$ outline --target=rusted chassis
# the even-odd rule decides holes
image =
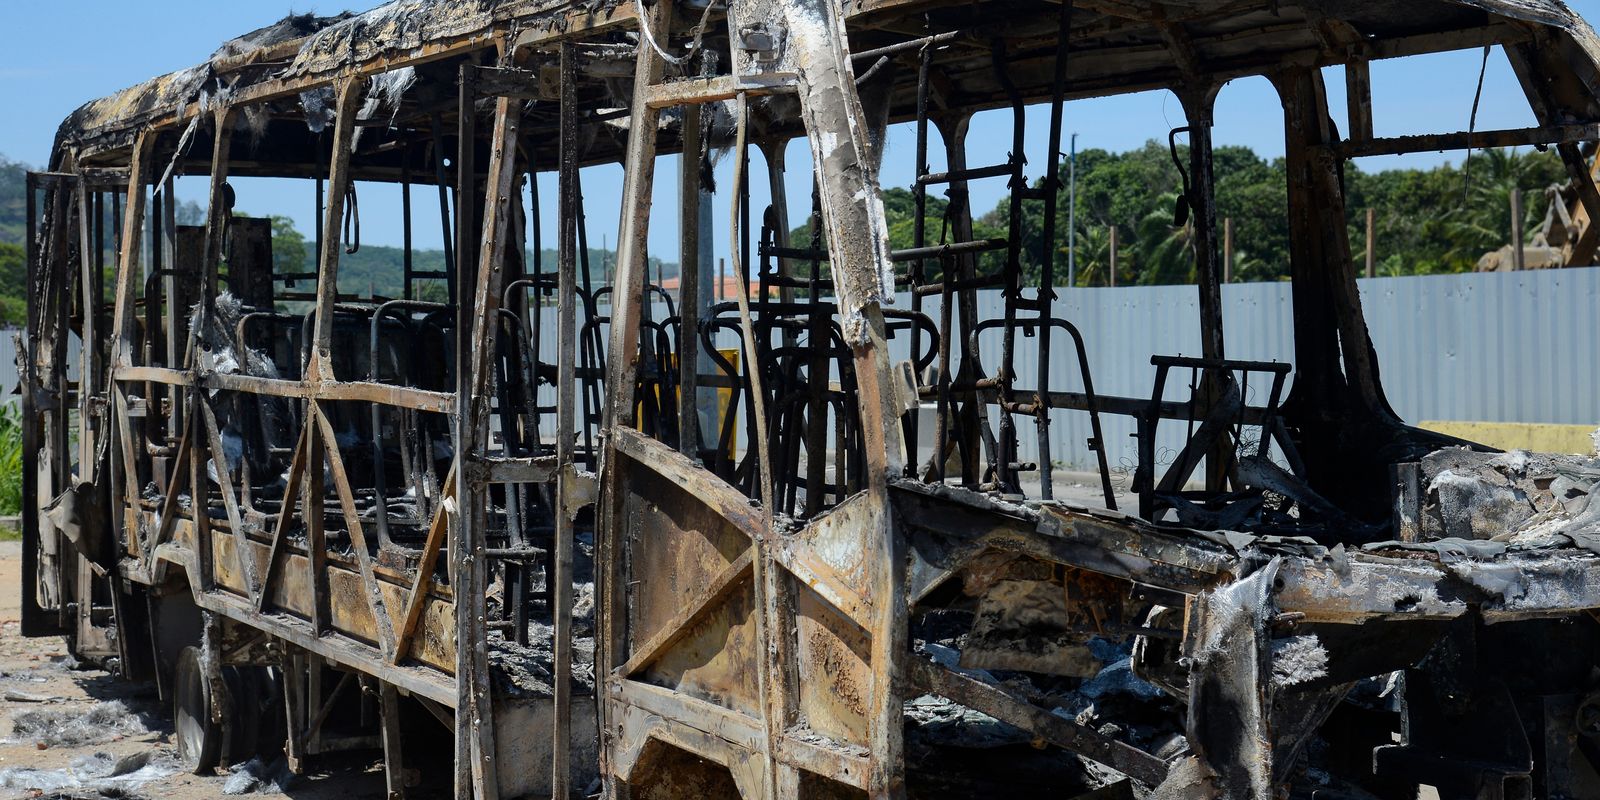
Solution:
[[[134,665],[160,661],[141,651],[155,626],[138,606],[179,593],[203,612],[205,659],[300,664],[323,661],[378,686],[392,792],[405,791],[396,708],[406,694],[452,729],[457,797],[498,797],[504,776],[532,769],[508,744],[490,657],[489,581],[517,553],[490,552],[491,507],[512,492],[545,491],[552,498],[548,597],[553,655],[546,772],[553,797],[572,795],[574,729],[572,593],[577,519],[596,520],[598,767],[610,796],[733,793],[753,797],[906,795],[905,704],[918,693],[940,695],[1105,765],[1170,797],[1275,797],[1303,744],[1356,680],[1410,666],[1451,624],[1561,617],[1600,606],[1592,556],[1441,565],[1437,559],[1159,527],[1129,516],[995,499],[1017,488],[1015,452],[956,487],[922,480],[902,419],[908,390],[888,357],[886,312],[899,260],[969,267],[978,244],[890,254],[876,174],[886,119],[917,119],[924,149],[929,119],[950,136],[952,175],[961,170],[965,125],[979,108],[1161,86],[1177,88],[1190,120],[1197,269],[1208,364],[1224,360],[1209,141],[1210,103],[1224,80],[1266,73],[1285,100],[1298,372],[1283,413],[1297,433],[1310,485],[1365,520],[1391,507],[1387,466],[1415,460],[1441,442],[1402,426],[1386,403],[1360,311],[1345,227],[1340,156],[1489,143],[1554,143],[1575,175],[1587,173],[1576,145],[1596,130],[1594,36],[1557,6],[1436,4],[1442,22],[1369,37],[1318,9],[1207,39],[1205,25],[1267,12],[1205,3],[1174,10],[1119,2],[1007,7],[1017,19],[990,29],[957,12],[923,39],[941,4],[736,0],[714,24],[732,61],[727,73],[698,78],[672,75],[658,50],[621,36],[647,25],[661,41],[686,40],[699,13],[664,2],[602,10],[503,3],[481,20],[393,51],[352,40],[356,60],[308,58],[287,44],[211,64],[216,74],[246,76],[213,103],[174,102],[161,85],[84,111],[65,129],[50,173],[33,178],[44,199],[30,258],[26,497],[26,552],[25,633],[76,635],[79,649]],[[804,134],[810,146],[845,362],[853,372],[862,464],[851,492],[799,521],[777,514],[778,474],[757,400],[754,477],[742,491],[635,419],[650,358],[645,247],[657,151],[706,148],[691,125],[707,104],[731,100],[734,147],[744,153],[754,98],[774,98],[771,140]],[[352,180],[410,177],[410,162],[351,156],[374,76],[457,59],[454,96],[431,98],[433,109],[455,109],[452,308],[454,385],[427,388],[339,372],[339,239]],[[1161,625],[1129,622],[1145,676],[1186,701],[1188,750],[1165,758],[1137,749],[916,651],[912,625],[959,586],[979,598],[1039,565],[1078,594],[1067,615],[1138,602],[1167,609]],[[308,337],[296,379],[219,370],[212,348],[224,251],[230,289],[249,292],[246,259],[229,229],[229,175],[300,174],[327,180]],[[521,275],[521,175],[556,164],[560,193],[556,435],[548,450],[513,454],[490,437],[503,299]],[[1507,51],[1540,118],[1540,128],[1411,141],[1373,138],[1365,64],[1372,59],[1497,43]],[[347,406],[445,418],[454,461],[414,522],[414,546],[389,547],[387,507],[368,520],[335,425]],[[621,159],[626,177],[602,421],[580,421],[577,317],[581,162]],[[333,90],[326,164],[298,151],[272,165],[233,159],[235,133],[246,108],[317,89]],[[279,504],[256,503],[247,478],[232,474],[221,407],[242,397],[298,407]],[[171,170],[210,176],[210,199],[196,257],[145,273],[143,237],[171,238]],[[1095,395],[1013,390],[1009,362],[997,378],[969,375],[959,414],[1047,417],[1051,403],[1099,412]],[[609,112],[592,79],[619,52],[634,54],[623,149],[583,151],[579,136]],[[1313,633],[1335,644],[1322,677],[1275,685],[1273,642]],[[857,87],[856,64],[915,57],[918,80],[891,82],[869,115]],[[1334,131],[1319,66],[1349,64],[1351,132]],[[312,709],[292,687],[290,755],[302,756],[334,702]],[[1008,273],[1008,357],[1024,299],[1044,317],[1054,296],[1050,279],[1030,298]],[[946,314],[976,285],[970,272],[934,283],[918,272],[911,289],[944,294]],[[575,431],[598,424],[597,463],[577,458]],[[759,353],[748,298],[738,298],[746,352]],[[40,602],[40,569],[56,569],[57,603]],[[693,346],[678,363],[687,388],[697,379]],[[108,308],[101,269],[105,252],[116,254]],[[1143,33],[1160,43],[1120,48],[1105,42]],[[947,387],[941,402],[941,455],[946,420],[958,413]],[[208,136],[209,161],[188,156],[190,139]],[[87,342],[69,381],[67,341]],[[114,209],[121,229],[103,231],[101,204]],[[686,413],[677,432],[683,450],[696,423]],[[193,322],[176,300],[195,286]],[[1171,413],[1157,397],[1147,413],[1151,422]],[[685,258],[685,296],[700,278]],[[169,198],[156,214],[149,188]],[[999,64],[1009,46],[1028,55]]]

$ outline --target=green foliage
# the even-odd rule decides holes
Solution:
[[[23,453],[23,441],[20,406],[13,400],[0,405],[0,515],[12,516],[20,513],[22,497]]]
[[[1351,164],[1345,170],[1351,252],[1358,258],[1365,248],[1365,209],[1375,209],[1380,274],[1405,275],[1471,271],[1479,257],[1504,245],[1510,237],[1510,190],[1518,187],[1524,192],[1525,229],[1531,235],[1545,215],[1548,202],[1544,189],[1565,180],[1564,169],[1555,153],[1476,151],[1464,169],[1449,164],[1427,170],[1405,169],[1368,173]],[[1108,279],[1110,226],[1118,227],[1118,283],[1151,285],[1194,282],[1190,229],[1172,225],[1184,181],[1165,144],[1151,140],[1138,149],[1116,154],[1094,148],[1077,154],[1077,284],[1104,285]],[[1219,226],[1227,219],[1233,220],[1235,281],[1287,280],[1290,257],[1285,164],[1282,159],[1265,160],[1246,147],[1222,146],[1213,151]],[[1057,282],[1066,282],[1070,166],[1062,163],[1055,243],[1043,247],[1042,203],[1024,203],[1022,266],[1029,282],[1038,280],[1041,254],[1052,251]],[[894,247],[903,246],[896,236],[914,218],[908,190],[890,189],[884,195]],[[979,237],[1006,235],[1010,203],[1003,201],[975,222]],[[935,218],[928,222],[929,241],[936,241],[943,220]],[[984,259],[985,269],[995,269],[1004,254],[991,253]],[[929,202],[929,216],[943,213],[944,205]],[[1187,169],[1188,151],[1180,146],[1177,156]]]
[[[26,255],[24,246],[0,241],[0,325],[23,325],[26,320]]]
[[[304,235],[295,229],[293,219],[282,216],[272,216],[271,221],[271,241],[274,272],[278,274],[285,274],[303,271],[311,254]]]

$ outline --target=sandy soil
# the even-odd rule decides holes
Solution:
[[[0,800],[15,798],[89,798],[112,797],[176,800],[220,797],[229,775],[226,769],[211,777],[177,773],[168,710],[158,701],[153,684],[131,684],[101,670],[76,668],[60,639],[27,639],[20,636],[20,544],[0,541]],[[385,797],[378,753],[344,757],[338,763],[312,764],[317,773],[297,778],[283,795],[275,791],[248,795],[252,797],[291,797],[300,800],[360,800]],[[50,715],[73,727],[67,732],[72,743],[59,743],[60,735],[27,727],[40,714]],[[41,791],[64,780],[70,784],[64,789]]]

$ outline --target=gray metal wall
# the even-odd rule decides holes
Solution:
[[[1529,272],[1369,279],[1360,281],[1365,313],[1378,353],[1385,389],[1395,410],[1407,421],[1449,420],[1600,425],[1600,267]],[[1096,391],[1103,394],[1148,398],[1154,385],[1151,354],[1200,355],[1197,291],[1193,286],[1061,289],[1056,314],[1077,324],[1086,341]],[[1293,362],[1293,338],[1290,287],[1287,283],[1229,284],[1223,291],[1227,355],[1233,359]],[[1084,442],[1089,432],[1086,413],[1059,411],[1052,414],[1052,459],[1065,468],[1088,469],[1095,463]],[[1135,464],[1132,419],[1107,415],[1102,420],[1111,468]],[[1069,339],[1060,334],[1052,341],[1052,390],[1079,391],[1082,387]],[[1020,338],[1018,348],[1018,387],[1036,386],[1035,339]],[[984,336],[979,349],[991,375],[1001,356],[999,330]],[[1003,309],[998,292],[983,292],[980,301],[980,318],[999,317]],[[1031,425],[1022,420],[1023,458],[1032,461],[1036,452]],[[1165,428],[1161,446],[1171,450],[1181,446],[1181,430]],[[1186,399],[1187,387],[1168,388],[1168,399]],[[907,358],[908,342],[894,341],[897,358]],[[923,306],[931,315],[937,312],[937,299]]]
[[[18,387],[18,381],[19,375],[16,360],[17,356],[14,335],[18,330],[14,328],[7,328],[0,325],[0,403],[6,402],[13,397],[13,393]]]
[[[1449,420],[1600,425],[1600,268],[1374,279],[1360,281],[1366,317],[1378,351],[1385,389],[1396,411],[1408,421]],[[1153,388],[1152,354],[1196,356],[1200,354],[1197,291],[1193,286],[1061,289],[1056,314],[1075,323],[1085,336],[1095,388],[1101,394],[1146,398]],[[1293,361],[1290,286],[1286,283],[1225,285],[1223,293],[1227,352],[1234,359]],[[1084,443],[1089,433],[1086,413],[1055,411],[1051,422],[1052,460],[1069,469],[1089,469],[1096,463]],[[1130,469],[1135,462],[1132,419],[1108,415],[1103,418],[1108,460],[1113,469]],[[1053,341],[1052,390],[1080,391],[1082,386],[1071,342],[1059,334]],[[1017,366],[1019,388],[1036,386],[1036,339],[1019,338]],[[0,389],[7,397],[18,381],[10,331],[0,331]],[[999,364],[1001,343],[997,329],[982,337],[980,351],[990,375]],[[996,318],[1003,314],[998,291],[980,292],[980,318]],[[1037,452],[1032,424],[1021,419],[1022,458],[1033,461]],[[1181,430],[1171,424],[1160,438],[1168,456],[1182,444]],[[897,360],[909,357],[909,339],[904,333],[890,343]],[[1186,386],[1169,386],[1168,399],[1186,400]],[[542,319],[553,343],[555,313]],[[937,297],[923,307],[937,319]],[[908,309],[911,298],[902,294],[898,305]],[[1261,394],[1253,391],[1252,403],[1264,402]]]

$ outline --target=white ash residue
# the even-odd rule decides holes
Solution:
[[[1461,448],[1447,448],[1428,455],[1420,465],[1426,488],[1421,517],[1421,533],[1424,541],[1444,539],[1491,541],[1523,547],[1555,546],[1571,542],[1588,548],[1593,537],[1600,534],[1600,504],[1590,503],[1591,496],[1600,493],[1600,459],[1518,451],[1495,454],[1477,452]]]
[[[19,712],[12,717],[13,734],[18,740],[42,744],[49,747],[92,745],[149,732],[138,715],[120,701],[105,701],[97,704],[86,710],[34,710]]]
[[[68,768],[60,769],[44,769],[29,767],[17,767],[0,770],[0,788],[23,790],[30,793],[51,793],[56,797],[111,797],[132,799],[134,790],[150,782],[178,772],[178,766],[170,756],[146,751],[117,758],[102,751],[75,759]]]
[[[209,314],[202,315],[201,303],[196,303],[190,310],[190,324],[207,348],[200,354],[201,368],[220,374],[242,374],[259,377],[280,378],[275,362],[263,353],[241,345],[237,340],[238,325],[246,311],[242,301],[227,290],[219,294],[211,305]]]
[[[300,104],[305,116],[307,127],[313,134],[321,134],[335,121],[336,111],[336,96],[333,87],[323,86],[303,92],[299,96]]]
[[[222,795],[235,796],[253,793],[272,794],[287,794],[296,777],[285,758],[281,756],[269,763],[264,762],[258,757],[230,768],[231,773],[222,790]]]
[[[417,74],[414,67],[406,67],[374,76],[371,80],[366,99],[357,116],[358,121],[369,122],[383,115],[392,124],[401,107],[404,95],[417,81]],[[356,129],[352,146],[358,146],[365,127]]]
[[[1329,658],[1328,653],[1315,634],[1295,636],[1272,641],[1272,668],[1271,683],[1274,689],[1281,689],[1309,682],[1326,676]]]
[[[353,16],[348,12],[341,15],[326,17],[319,17],[313,14],[290,14],[273,24],[224,42],[212,56],[213,60],[239,57],[260,49],[296,40],[310,35]]]

